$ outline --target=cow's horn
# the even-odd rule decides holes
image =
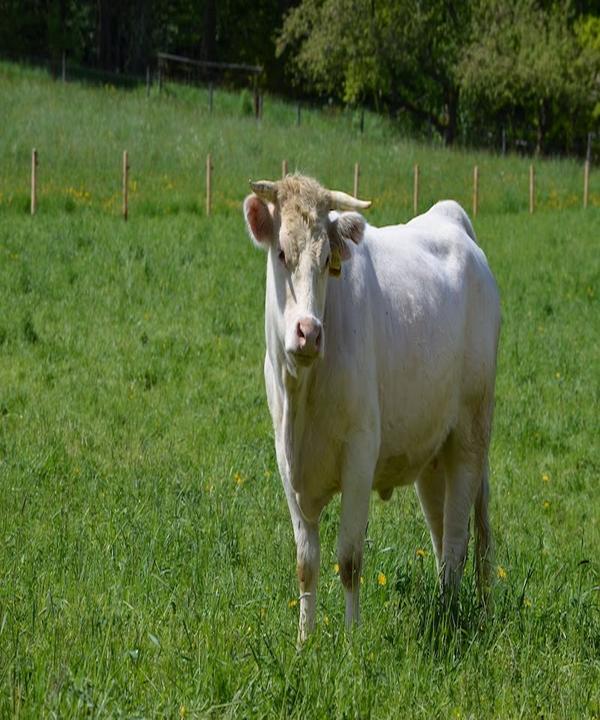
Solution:
[[[371,201],[366,201],[360,200],[342,191],[330,191],[330,201],[331,209],[343,211],[352,210],[360,210],[369,208],[371,204]]]
[[[254,181],[250,180],[249,182],[250,186],[254,193],[260,197],[260,198],[269,202],[275,203],[277,198],[277,188],[275,182],[269,181]]]

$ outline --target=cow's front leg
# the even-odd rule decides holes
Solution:
[[[300,608],[298,634],[298,643],[304,642],[315,627],[316,605],[316,592],[319,574],[320,558],[320,545],[318,521],[312,522],[307,521],[301,513],[293,491],[288,483],[284,483],[293,528],[296,547],[296,564],[300,598],[299,602]]]
[[[359,621],[359,597],[364,541],[368,518],[369,505],[374,466],[371,452],[358,444],[349,443],[343,470],[340,524],[338,543],[338,560],[340,576],[344,588],[345,600],[345,625],[349,629]]]

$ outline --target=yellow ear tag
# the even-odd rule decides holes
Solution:
[[[331,251],[331,254],[329,268],[329,274],[335,277],[339,277],[341,273],[341,257],[340,252],[338,248],[334,247]]]

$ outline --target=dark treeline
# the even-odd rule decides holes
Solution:
[[[366,106],[391,115],[406,131],[437,136],[445,142],[515,148],[543,153],[584,153],[589,133],[597,130],[600,119],[600,17],[595,0],[552,1],[546,0],[254,0],[70,0],[0,0],[0,51],[9,57],[48,58],[57,73],[64,52],[71,62],[105,71],[142,75],[147,67],[156,67],[156,52],[169,52],[200,60],[263,65],[262,87],[284,94],[331,100],[352,106]]]

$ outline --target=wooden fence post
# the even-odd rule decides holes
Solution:
[[[478,166],[475,164],[473,172],[473,216],[476,217],[478,212],[478,178],[479,180]]]
[[[127,150],[123,150],[122,175],[122,196],[123,202],[122,211],[124,220],[127,221],[128,219],[128,177],[129,171],[128,154]]]
[[[589,181],[590,163],[587,158],[584,163],[584,177],[583,200],[583,207],[585,210],[588,206],[589,192]]]
[[[288,164],[287,160],[284,159],[282,162],[282,178],[284,178],[287,176],[288,172]]]
[[[37,207],[37,171],[38,159],[37,150],[33,148],[32,152],[31,167],[31,216],[35,215]]]
[[[586,154],[586,158],[584,164],[584,179],[583,202],[583,206],[585,210],[588,207],[589,193],[589,178],[591,162],[591,148],[592,132],[588,133]]]
[[[360,165],[357,161],[354,166],[354,177],[353,194],[355,198],[358,198],[359,190]]]
[[[301,124],[301,104],[299,101],[297,104],[296,122],[296,126],[300,126]]]
[[[66,84],[66,53],[64,50],[62,53],[62,82]]]
[[[151,66],[147,65],[146,70],[146,93],[148,98],[150,96],[151,80],[151,76],[150,67]]]
[[[418,211],[419,182],[419,165],[415,163],[414,168],[414,172],[413,195],[413,212],[415,216]]]
[[[209,153],[206,158],[206,215],[210,216],[211,212],[212,190],[212,171],[213,167],[212,165],[211,154]]]
[[[212,114],[213,110],[213,99],[214,89],[213,82],[210,82],[209,85],[209,97],[208,95],[209,114]]]
[[[534,165],[531,163],[529,171],[529,211],[531,215],[534,211],[535,207],[535,172]]]

